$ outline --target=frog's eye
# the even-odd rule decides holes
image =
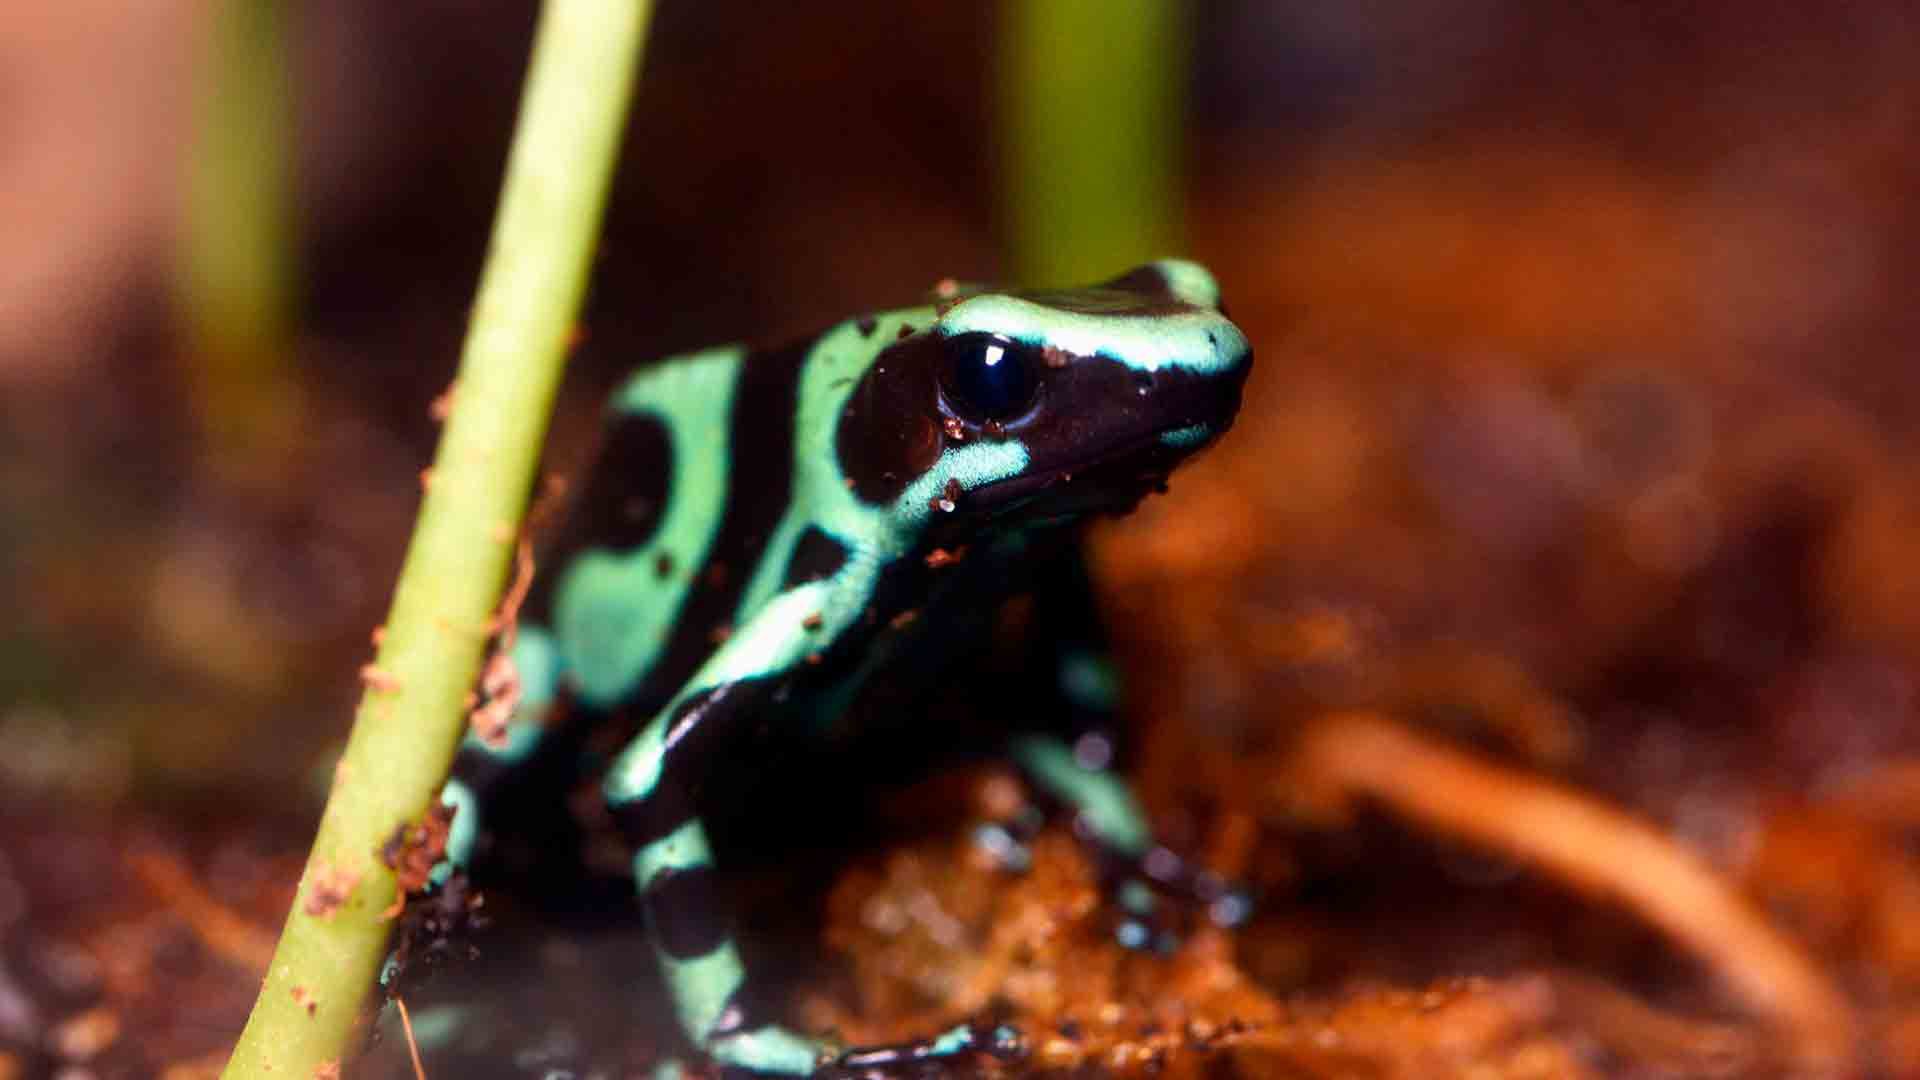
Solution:
[[[946,341],[947,360],[940,381],[948,403],[962,419],[978,424],[1009,421],[1025,413],[1032,404],[1038,391],[1040,362],[1036,350],[992,333],[977,332],[957,335]]]

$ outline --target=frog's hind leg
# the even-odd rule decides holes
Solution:
[[[501,789],[530,767],[550,740],[551,713],[560,700],[561,667],[551,634],[538,624],[522,623],[517,631],[512,649],[504,656],[513,675],[511,688],[495,687],[495,691],[513,693],[512,711],[493,738],[471,729],[464,735],[450,776],[441,790],[440,803],[453,809],[442,860],[433,867],[429,882],[438,889],[448,889],[451,875],[470,871],[477,850],[487,809],[497,802]],[[378,982],[390,993],[397,992],[406,977],[405,947],[396,944],[383,963]],[[495,655],[488,663],[503,659]]]

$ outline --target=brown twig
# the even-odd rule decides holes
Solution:
[[[1573,971],[1554,971],[1550,980],[1561,1014],[1576,1020],[1603,1043],[1615,1049],[1626,1060],[1661,1064],[1681,1074],[1750,1075],[1758,1065],[1757,1049],[1751,1032],[1732,1025],[1679,1016],[1654,1006],[1604,980]]]
[[[517,633],[518,611],[530,590],[535,573],[535,560],[531,540],[523,533],[516,541],[515,574],[502,599],[493,622],[493,629],[499,638],[497,651],[510,651]]]
[[[396,995],[393,999],[400,1017],[416,1080],[426,1080],[426,1075],[419,1050],[410,1021],[410,1016],[403,999]]]
[[[265,971],[270,963],[274,945],[271,933],[232,911],[211,897],[179,860],[170,854],[156,851],[141,851],[126,855],[127,866],[159,902],[175,912],[186,922],[209,950],[237,965],[257,973]]]
[[[1535,865],[1587,893],[1620,900],[1706,962],[1738,996],[1790,1038],[1805,1066],[1826,1073],[1845,1069],[1857,1053],[1858,1019],[1842,994],[1796,945],[1770,926],[1757,910],[1704,862],[1648,824],[1556,784],[1486,762],[1415,733],[1375,713],[1324,716],[1304,733],[1287,767],[1297,793],[1326,799],[1333,807],[1367,797],[1415,823],[1489,851]]]

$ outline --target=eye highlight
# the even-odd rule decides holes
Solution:
[[[977,424],[989,422],[1005,423],[1025,413],[1033,403],[1039,386],[1040,359],[1037,350],[996,334],[979,332],[956,335],[945,342],[946,360],[941,373],[941,386],[949,404],[964,419]]]

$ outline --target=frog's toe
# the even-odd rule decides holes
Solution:
[[[1012,873],[1021,874],[1031,869],[1033,862],[1031,843],[1045,825],[1045,815],[1029,804],[1012,816],[1002,820],[985,822],[976,827],[973,834],[974,843],[1001,869]]]
[[[1112,891],[1122,911],[1146,913],[1154,893],[1162,894],[1175,901],[1203,911],[1211,922],[1227,930],[1244,924],[1253,913],[1252,893],[1242,884],[1231,881],[1212,871],[1200,868],[1163,845],[1155,845],[1137,858],[1122,858],[1120,871],[1113,876],[1121,883]]]
[[[1190,862],[1165,845],[1143,840],[1146,826],[1142,820],[1136,830],[1114,828],[1116,820],[1133,815],[1091,814],[1083,810],[1072,815],[1070,823],[1074,836],[1095,863],[1107,897],[1119,917],[1115,927],[1116,940],[1132,950],[1171,952],[1179,946],[1179,936],[1171,927],[1163,896],[1182,906],[1203,911],[1211,923],[1229,930],[1247,922],[1254,908],[1247,888]],[[1030,801],[1013,814],[977,825],[972,841],[1002,870],[1023,874],[1033,866],[1033,842],[1048,821],[1048,813]]]
[[[1241,882],[1223,882],[1220,889],[1206,904],[1207,916],[1215,925],[1223,929],[1236,929],[1246,924],[1251,918],[1254,911],[1254,900],[1251,890]]]
[[[1111,879],[1106,892],[1116,915],[1114,934],[1116,942],[1128,950],[1170,953],[1178,948],[1181,939],[1168,920],[1166,909],[1147,880],[1137,875]]]
[[[1254,909],[1252,892],[1245,884],[1229,880],[1214,872],[1202,869],[1188,873],[1164,885],[1168,890],[1186,902],[1202,909],[1211,922],[1222,929],[1234,929],[1243,925],[1250,919]]]
[[[1006,1024],[969,1024],[960,1025],[934,1037],[894,1044],[850,1049],[839,1054],[815,1071],[815,1080],[890,1080],[948,1075],[957,1059],[975,1056],[987,1056],[1006,1062],[1022,1060],[1027,1052],[1026,1042],[1018,1029]]]

